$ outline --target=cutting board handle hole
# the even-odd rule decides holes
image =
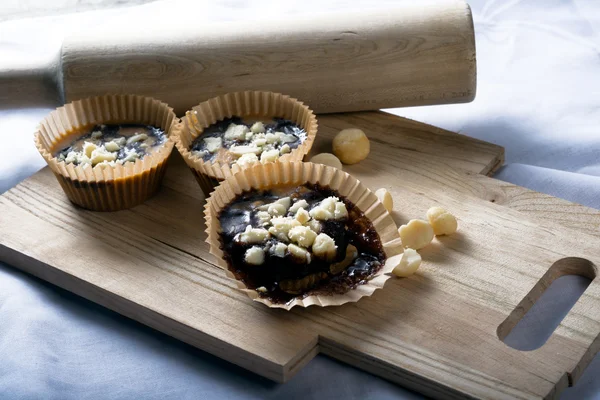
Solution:
[[[584,292],[597,274],[597,268],[590,260],[574,257],[568,257],[556,261],[519,304],[499,326],[497,332],[499,339],[512,348],[523,351],[529,351],[537,349],[543,346]]]

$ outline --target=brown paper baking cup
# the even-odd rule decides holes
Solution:
[[[224,163],[203,161],[201,157],[192,154],[190,148],[194,140],[201,135],[205,128],[221,120],[235,116],[241,117],[266,118],[279,117],[290,120],[304,129],[307,133],[307,138],[302,144],[288,154],[279,157],[278,161],[301,161],[310,150],[314,142],[318,127],[316,117],[310,108],[299,101],[286,95],[277,93],[256,91],[247,91],[226,94],[203,102],[186,112],[181,124],[175,130],[172,135],[175,145],[194,174],[203,191],[207,196],[219,182],[239,171],[241,166],[235,164],[231,165]]]
[[[225,270],[229,278],[235,280],[238,288],[244,292],[252,299],[273,308],[283,308],[288,310],[295,306],[306,307],[314,305],[321,306],[336,306],[351,302],[355,302],[381,288],[390,276],[391,271],[398,265],[403,251],[396,224],[376,195],[358,180],[347,173],[335,168],[320,164],[306,163],[296,161],[263,164],[253,166],[235,173],[222,182],[211,194],[205,206],[206,231],[208,235],[206,241],[210,247],[210,253],[216,257],[217,265]],[[237,280],[224,259],[220,239],[221,226],[218,217],[221,210],[242,193],[254,189],[267,189],[279,186],[301,185],[307,183],[318,183],[332,189],[359,208],[372,223],[379,236],[387,258],[381,270],[366,283],[358,286],[344,294],[320,295],[312,295],[302,298],[296,298],[285,304],[273,303],[268,298],[261,298],[255,290],[249,289],[241,281]]]
[[[39,125],[34,135],[35,146],[48,164],[70,201],[86,209],[97,211],[115,211],[132,207],[143,202],[158,190],[166,169],[167,159],[173,148],[173,143],[170,139],[164,144],[137,161],[111,166],[107,165],[85,166],[69,164],[58,160],[53,154],[79,137],[85,129],[100,124],[123,123],[135,123],[151,125],[163,129],[168,138],[178,120],[172,109],[166,104],[152,98],[133,95],[105,95],[72,102],[51,112]]]

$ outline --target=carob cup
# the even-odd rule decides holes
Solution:
[[[34,135],[35,146],[48,164],[70,201],[86,209],[97,211],[115,211],[130,208],[145,201],[158,190],[166,169],[167,159],[173,148],[173,143],[167,138],[179,121],[169,106],[153,98],[133,95],[106,95],[76,101],[59,108],[49,114],[39,125]]]
[[[280,162],[253,166],[237,172],[220,184],[210,196],[205,207],[205,214],[210,252],[217,258],[217,262],[248,296],[271,307],[289,309],[295,306],[330,306],[353,302],[381,288],[400,259],[402,248],[394,221],[374,194],[357,180],[343,171],[319,164],[296,162]]]
[[[181,124],[172,135],[175,145],[194,174],[206,196],[223,180],[250,165],[275,161],[300,161],[310,150],[317,132],[317,120],[313,112],[301,102],[288,96],[278,93],[254,91],[247,91],[226,94],[206,101],[186,112]],[[256,129],[255,122],[261,122],[264,130]],[[259,144],[257,138],[265,142]],[[279,153],[277,157],[273,157],[273,153]],[[208,143],[203,140],[210,137]]]

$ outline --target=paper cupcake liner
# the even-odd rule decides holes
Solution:
[[[145,201],[158,190],[165,172],[167,159],[173,148],[173,143],[170,139],[142,158],[132,162],[110,166],[105,165],[87,166],[69,164],[58,160],[53,154],[79,137],[84,130],[98,124],[135,123],[150,125],[163,129],[168,137],[179,122],[172,109],[166,104],[152,98],[133,95],[105,95],[72,102],[51,112],[39,125],[34,135],[35,146],[48,164],[70,201],[86,209],[97,211],[115,211],[130,208]]]
[[[338,169],[320,164],[306,163],[295,161],[263,164],[253,166],[235,173],[222,182],[211,194],[205,206],[206,231],[208,235],[206,241],[210,247],[210,253],[216,257],[217,264],[226,271],[228,277],[235,281],[238,288],[244,292],[252,299],[273,308],[282,308],[288,310],[295,306],[306,307],[313,305],[322,306],[335,306],[357,301],[363,297],[369,296],[376,290],[381,288],[390,277],[390,273],[399,263],[403,249],[397,231],[397,226],[383,205],[369,189],[354,177]],[[243,282],[237,280],[224,259],[219,238],[221,228],[218,216],[221,210],[242,193],[254,189],[266,189],[280,186],[301,185],[306,183],[319,184],[330,188],[359,208],[371,222],[379,235],[387,260],[380,270],[367,283],[360,285],[344,294],[320,295],[312,295],[302,298],[296,298],[286,304],[272,303],[269,299],[260,297],[256,291],[247,288]]]
[[[266,118],[279,117],[290,120],[304,129],[307,133],[307,138],[303,143],[289,153],[279,157],[278,161],[301,161],[310,150],[313,144],[317,131],[317,120],[312,110],[301,102],[286,95],[277,93],[256,91],[246,91],[226,94],[203,102],[186,112],[182,122],[173,133],[172,137],[178,150],[187,164],[194,173],[202,189],[207,196],[219,182],[241,170],[240,166],[236,164],[230,165],[224,163],[203,161],[201,157],[195,155],[189,150],[194,140],[201,135],[205,128],[221,120],[234,116],[260,118]]]

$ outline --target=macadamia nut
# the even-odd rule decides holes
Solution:
[[[393,208],[393,199],[391,195],[388,190],[384,188],[379,188],[375,193],[375,194],[386,209],[388,212],[392,212]]]
[[[456,232],[458,225],[455,216],[450,213],[444,209],[440,207],[431,207],[427,212],[427,217],[434,231],[435,235],[448,235]]]
[[[339,132],[333,139],[333,154],[339,158],[343,164],[355,164],[365,159],[368,155],[370,151],[370,141],[362,130],[354,128],[349,129],[345,129]]]
[[[398,231],[404,247],[417,250],[423,248],[431,242],[434,236],[434,230],[428,222],[421,220],[410,220],[408,224],[401,226]]]
[[[329,166],[334,167],[341,170],[343,166],[342,167],[342,163],[334,154],[328,153],[321,153],[314,156],[310,159],[310,162]]]
[[[393,269],[392,273],[399,277],[407,277],[414,274],[420,266],[422,259],[420,255],[416,250],[407,247],[404,251],[399,264]]]

